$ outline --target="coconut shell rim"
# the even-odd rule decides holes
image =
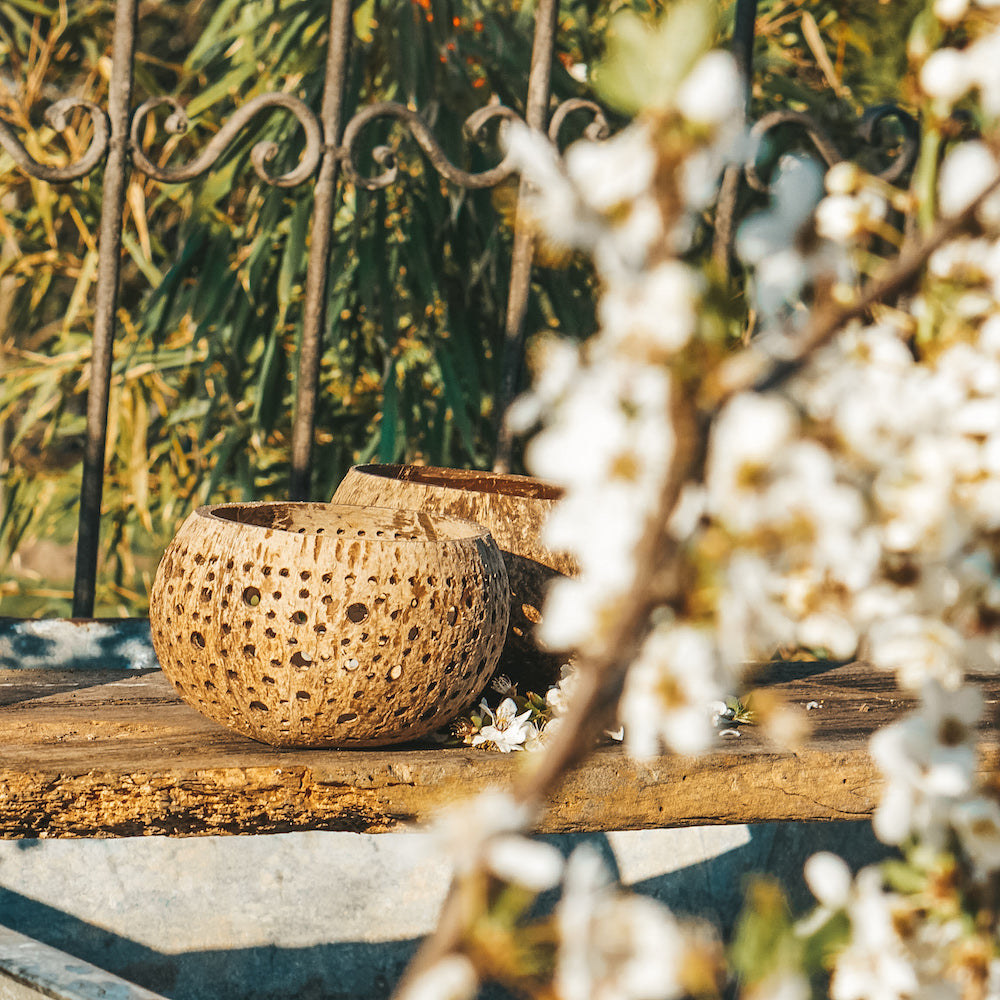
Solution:
[[[199,506],[191,511],[189,517],[200,517],[212,523],[286,535],[292,538],[298,537],[301,533],[279,525],[265,525],[250,521],[239,521],[219,516],[215,512],[222,508],[247,508],[259,510],[264,508],[291,507],[332,510],[375,512],[397,515],[412,515],[414,527],[424,527],[423,521],[444,528],[451,526],[462,528],[462,533],[440,535],[429,533],[420,538],[404,538],[369,536],[351,537],[351,542],[380,545],[385,544],[429,545],[458,544],[479,540],[487,542],[494,538],[488,527],[473,519],[419,509],[355,504],[333,503],[329,501],[297,501],[268,500],[264,501],[233,501]],[[319,535],[326,538],[336,540],[344,537],[336,535]]]

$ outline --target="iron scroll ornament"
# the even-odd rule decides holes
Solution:
[[[884,123],[891,119],[898,123],[902,141],[897,142],[897,154],[888,165],[874,175],[888,183],[896,183],[913,167],[919,154],[920,134],[918,121],[905,110],[894,104],[882,104],[866,110],[857,126],[857,133],[867,144],[875,148],[887,145],[882,142]],[[801,112],[781,110],[765,114],[751,127],[750,134],[757,148],[770,131],[788,125],[794,125],[803,129],[828,168],[846,159],[834,142],[810,116]],[[751,161],[743,167],[748,186],[761,193],[768,192],[768,185],[760,176],[755,163]]]
[[[160,182],[177,183],[189,181],[209,171],[252,119],[262,112],[276,108],[282,108],[291,112],[303,128],[306,142],[299,164],[289,172],[279,175],[270,172],[268,165],[279,152],[278,144],[268,140],[256,143],[251,150],[251,161],[257,174],[264,182],[277,187],[294,187],[309,179],[319,166],[324,150],[323,130],[319,119],[303,101],[289,94],[269,93],[254,98],[236,110],[197,156],[186,165],[175,167],[159,167],[151,161],[142,148],[141,136],[146,119],[157,108],[166,106],[172,109],[164,124],[164,129],[171,134],[183,134],[190,125],[181,103],[172,97],[158,97],[145,101],[134,113],[130,129],[132,158],[136,169]]]
[[[297,187],[315,174],[324,152],[323,128],[317,116],[304,102],[290,94],[272,93],[258,96],[237,109],[196,157],[182,166],[166,167],[155,164],[144,150],[141,137],[150,114],[165,106],[171,110],[162,127],[169,135],[185,134],[191,122],[178,99],[166,95],[149,99],[136,108],[130,123],[130,153],[135,169],[162,183],[186,183],[208,172],[255,116],[278,107],[291,112],[303,127],[306,142],[299,164],[286,174],[274,175],[267,167],[280,150],[276,143],[266,140],[255,144],[250,155],[253,166],[261,180],[276,187]],[[390,148],[381,145],[373,150],[374,160],[387,169],[375,177],[364,177],[356,167],[356,149],[363,127],[377,118],[390,117],[404,123],[439,174],[454,184],[471,189],[493,187],[515,172],[507,156],[495,167],[473,174],[453,165],[418,112],[389,101],[367,107],[352,118],[345,130],[339,154],[346,178],[368,190],[379,190],[396,181],[399,172]],[[106,112],[92,101],[66,97],[50,105],[44,119],[58,132],[68,128],[70,111],[82,108],[90,117],[94,134],[82,157],[63,167],[44,165],[32,157],[9,124],[0,119],[0,146],[31,177],[51,182],[69,182],[88,175],[105,159],[110,139],[110,126]],[[609,136],[609,127],[601,107],[591,100],[572,98],[564,101],[553,111],[548,131],[553,143],[570,114],[582,111],[590,113],[593,119],[583,132],[588,139],[603,140]],[[504,105],[493,104],[474,111],[466,120],[463,130],[472,138],[481,139],[488,124],[494,120],[523,122],[517,113]]]
[[[514,166],[507,156],[496,166],[478,173],[471,173],[458,168],[450,161],[428,126],[416,111],[395,102],[380,102],[367,107],[353,117],[344,130],[341,153],[344,176],[358,187],[371,191],[383,189],[393,183],[398,177],[398,166],[393,151],[385,145],[376,146],[372,151],[373,158],[384,170],[375,176],[367,178],[357,167],[357,148],[362,130],[368,123],[381,118],[395,119],[406,127],[438,173],[453,184],[470,189],[478,189],[492,187],[504,180],[514,172]],[[463,131],[472,138],[481,138],[489,121],[496,119],[507,121],[520,121],[519,116],[511,109],[499,104],[492,104],[473,112],[465,121]]]
[[[403,124],[440,175],[457,186],[469,189],[481,189],[495,186],[516,172],[508,154],[496,166],[477,173],[468,172],[457,167],[450,161],[428,126],[416,111],[395,102],[381,102],[369,106],[354,116],[345,128],[341,153],[344,176],[358,187],[372,191],[384,189],[398,178],[398,168],[393,151],[386,145],[378,145],[371,151],[375,162],[386,169],[372,177],[363,175],[357,166],[357,149],[363,127],[376,119],[391,118]],[[561,103],[554,111],[550,122],[549,137],[554,143],[568,115],[578,111],[588,111],[594,119],[583,131],[587,138],[598,140],[607,139],[609,128],[602,109],[594,101],[572,98]],[[463,130],[471,139],[482,140],[487,124],[495,120],[505,123],[517,122],[523,125],[524,121],[512,108],[499,104],[490,104],[472,113],[464,122]]]
[[[610,126],[605,116],[604,109],[594,101],[582,98],[569,98],[560,103],[554,110],[549,123],[548,133],[551,141],[558,145],[559,134],[564,124],[570,115],[580,111],[585,111],[591,113],[592,121],[583,129],[583,136],[587,139],[593,141],[603,141],[610,137]]]
[[[86,176],[102,162],[107,153],[110,140],[110,125],[107,113],[95,103],[84,99],[68,97],[56,101],[45,112],[45,121],[59,133],[69,128],[69,113],[76,109],[84,110],[90,118],[93,134],[86,150],[78,159],[62,167],[47,166],[34,159],[7,123],[0,119],[0,147],[9,154],[23,171],[33,178],[54,183],[71,181]]]

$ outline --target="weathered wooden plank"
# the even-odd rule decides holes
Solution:
[[[181,702],[160,672],[0,670],[0,837],[26,837],[241,834],[313,829],[383,832],[431,818],[439,809],[487,787],[509,787],[520,767],[531,766],[531,754],[493,754],[465,748],[415,747],[344,751],[275,749],[226,731]],[[858,819],[872,813],[882,781],[865,748],[873,729],[902,715],[910,702],[893,687],[891,678],[865,666],[801,663],[772,666],[764,679],[769,687],[800,708],[812,725],[811,741],[795,753],[768,746],[751,726],[739,738],[720,738],[716,750],[696,758],[666,755],[644,762],[631,761],[617,746],[602,747],[555,792],[539,827],[546,831],[629,829],[778,820]],[[983,769],[1000,770],[994,719],[1000,683],[993,677],[983,682],[991,708],[983,728]]]

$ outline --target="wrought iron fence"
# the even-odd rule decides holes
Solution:
[[[264,109],[281,108],[296,117],[306,140],[298,165],[288,173],[273,175],[268,168],[278,150],[271,143],[258,143],[250,159],[263,182],[286,188],[314,181],[314,200],[290,457],[290,494],[294,500],[309,497],[329,265],[339,173],[368,191],[387,187],[398,174],[387,147],[375,150],[383,171],[371,179],[356,164],[359,140],[366,125],[378,118],[393,118],[408,129],[435,169],[452,184],[467,188],[492,187],[513,173],[507,160],[482,173],[468,173],[452,163],[418,114],[401,103],[384,102],[365,107],[343,124],[345,85],[353,26],[351,0],[331,0],[322,105],[318,114],[295,96],[283,93],[262,94],[241,107],[193,160],[181,166],[159,167],[146,153],[141,142],[149,116],[165,104],[171,111],[164,124],[167,132],[182,133],[188,126],[183,107],[172,97],[156,97],[133,109],[137,0],[116,0],[108,109],[75,97],[58,100],[48,110],[46,118],[55,130],[66,129],[70,112],[79,109],[89,115],[94,133],[88,148],[76,161],[62,167],[49,167],[33,159],[9,125],[0,120],[0,144],[29,175],[52,182],[76,181],[103,166],[103,186],[93,339],[92,380],[88,396],[73,604],[73,617],[90,617],[94,608],[109,402],[122,244],[123,205],[130,171],[137,171],[161,182],[187,182],[204,174]],[[525,226],[516,226],[507,304],[500,410],[510,401],[517,387],[533,252],[532,237]],[[539,0],[525,106],[527,125],[544,130],[549,123],[550,79],[558,10],[557,0]],[[480,136],[490,120],[518,118],[514,110],[493,103],[471,116],[465,124],[470,137]],[[568,112],[587,108],[595,117],[598,134],[605,128],[599,107],[576,98],[557,109],[550,119],[556,129]],[[510,442],[504,436],[498,448],[498,463],[509,462]]]
[[[290,498],[309,498],[316,424],[316,409],[324,332],[326,296],[339,175],[370,191],[393,184],[398,172],[387,147],[374,150],[383,172],[370,178],[356,164],[361,133],[374,119],[393,118],[409,131],[435,169],[450,183],[468,189],[495,186],[514,172],[507,158],[481,173],[469,173],[452,164],[419,113],[400,103],[382,102],[362,108],[345,120],[345,85],[352,34],[353,0],[330,1],[324,86],[319,114],[293,95],[272,92],[252,99],[236,112],[196,157],[182,166],[160,167],[147,155],[141,138],[152,113],[165,105],[171,110],[164,123],[167,132],[182,133],[188,125],[183,107],[173,97],[156,97],[132,108],[138,0],[116,0],[108,109],[78,98],[58,99],[47,111],[47,120],[57,131],[67,127],[69,113],[79,109],[90,117],[93,133],[89,147],[77,160],[63,167],[46,166],[32,157],[11,127],[0,119],[0,145],[30,176],[58,183],[82,178],[104,166],[90,384],[87,407],[73,601],[73,617],[90,618],[94,609],[109,404],[122,245],[123,208],[127,183],[132,170],[162,182],[183,183],[205,174],[263,110],[281,108],[299,121],[305,141],[298,165],[286,174],[269,172],[278,150],[272,143],[257,143],[250,158],[257,173],[265,183],[288,188],[313,181],[314,200],[290,454]],[[557,28],[558,0],[538,0],[524,118],[528,126],[556,138],[567,113],[583,110],[593,116],[588,135],[603,138],[608,127],[599,105],[576,97],[552,108],[551,74]],[[515,222],[497,413],[503,413],[518,388],[534,246],[528,226]],[[717,208],[715,253],[720,263],[729,264],[736,197],[745,177],[754,187],[763,187],[752,164],[731,166],[724,177]],[[757,0],[737,0],[732,46],[750,91]],[[892,116],[903,124],[905,147],[884,173],[892,180],[906,169],[915,154],[915,123],[896,107],[875,108],[863,123],[873,142],[884,119]],[[828,164],[842,156],[813,120],[793,112],[775,112],[756,123],[757,134],[790,123],[805,129]],[[491,103],[466,119],[466,130],[473,139],[493,120],[519,118],[511,108]],[[503,470],[510,464],[511,442],[500,424],[496,468]]]

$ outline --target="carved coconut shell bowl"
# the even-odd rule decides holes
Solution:
[[[544,691],[557,680],[564,657],[538,649],[533,633],[539,621],[546,586],[556,575],[574,575],[578,569],[569,555],[551,550],[540,542],[540,533],[547,515],[563,493],[560,487],[526,476],[409,465],[372,465],[351,468],[334,495],[334,502],[420,510],[474,520],[487,528],[502,552],[507,567],[511,594],[511,610],[507,638],[498,668],[526,690]]]
[[[503,560],[489,532],[477,523],[431,513],[315,503],[236,503],[199,508],[183,523],[160,563],[151,594],[150,614],[153,643],[162,668],[181,696],[201,713],[248,737],[278,746],[317,747],[377,746],[414,740],[447,723],[485,686],[497,664],[508,626],[508,579]]]

